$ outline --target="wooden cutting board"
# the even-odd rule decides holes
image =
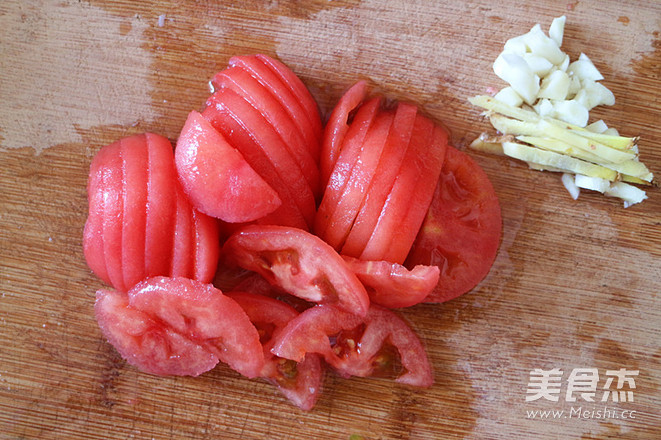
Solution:
[[[232,55],[262,52],[282,59],[305,81],[326,114],[344,90],[359,78],[367,78],[375,91],[419,104],[427,114],[451,128],[454,144],[462,149],[488,125],[465,98],[504,86],[490,68],[507,38],[524,33],[538,21],[546,29],[554,16],[568,15],[564,48],[574,59],[583,51],[595,61],[618,104],[592,113],[627,135],[640,135],[641,158],[657,175],[661,170],[661,4],[656,1],[547,1],[524,3],[511,0],[455,2],[437,1],[390,2],[385,0],[286,2],[143,1],[4,0],[0,10],[0,439],[350,439],[429,439],[456,438],[661,439],[661,299],[661,193],[654,187],[643,204],[624,210],[619,201],[585,191],[576,202],[568,196],[557,175],[537,173],[514,161],[470,152],[490,175],[502,205],[504,226],[500,252],[489,276],[472,292],[446,304],[418,306],[401,311],[425,342],[435,373],[435,386],[426,390],[410,389],[379,378],[345,380],[328,373],[321,399],[314,411],[302,412],[290,405],[269,384],[242,378],[223,365],[197,378],[163,378],[144,374],[127,365],[102,338],[92,314],[95,291],[104,285],[87,269],[80,246],[87,207],[85,188],[90,159],[102,146],[126,135],[151,130],[175,140],[189,110],[201,108],[208,93],[207,81]],[[526,402],[535,370],[562,370],[557,403],[544,398]],[[570,391],[570,374],[594,374],[600,375],[594,403]],[[609,373],[621,369],[639,374],[620,386],[635,399],[601,402],[605,389],[617,390],[617,378],[608,386]],[[534,411],[565,411],[555,417]]]

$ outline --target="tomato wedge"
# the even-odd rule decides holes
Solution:
[[[431,367],[422,343],[412,329],[396,313],[377,305],[371,305],[368,314],[363,318],[330,305],[319,305],[307,310],[289,322],[284,329],[276,338],[272,352],[278,356],[298,361],[309,353],[317,353],[342,376],[365,376],[393,373],[398,375],[396,382],[422,387],[430,387],[433,382]],[[398,360],[401,364],[401,368],[397,368]]]
[[[369,299],[364,287],[353,273],[339,254],[320,238],[303,230],[279,226],[250,225],[243,228],[230,237],[224,245],[222,253],[227,261],[260,274],[272,284],[297,297],[316,303],[334,303],[347,310],[351,310],[358,315],[366,315],[369,305]]]
[[[365,285],[371,302],[390,308],[408,307],[422,302],[438,284],[440,271],[437,266],[416,265],[411,271],[399,264],[386,261],[367,261],[345,256],[345,260],[361,282]]]
[[[197,375],[209,370],[220,360],[247,377],[258,377],[264,365],[264,356],[258,333],[241,307],[211,285],[184,278],[153,277],[139,283],[126,294],[105,290],[98,291],[95,311],[100,328],[108,340],[128,362],[143,371],[159,375]]]
[[[332,111],[324,131],[322,142],[320,163],[321,179],[322,185],[326,185],[339,157],[345,137],[349,128],[348,122],[350,113],[357,108],[363,101],[367,94],[367,85],[366,81],[359,81],[346,91]]]
[[[278,195],[248,163],[238,151],[198,112],[191,111],[180,134],[175,151],[175,161],[180,182],[193,205],[201,212],[228,222],[237,223],[252,221],[271,213],[282,203]]]
[[[323,378],[323,370],[320,357],[314,354],[309,354],[300,362],[280,358],[271,353],[274,338],[287,324],[299,314],[294,308],[278,300],[257,294],[242,292],[231,292],[226,295],[238,303],[246,313],[259,332],[264,352],[265,363],[260,376],[276,386],[284,396],[301,409],[308,410],[313,408],[319,396]]]
[[[481,167],[466,154],[450,146],[447,151],[446,158],[432,202],[427,215],[405,263],[408,268],[420,264],[438,266],[441,270],[439,284],[425,301],[429,302],[444,302],[470,291],[487,275],[497,254],[501,235],[502,221],[500,207],[497,196],[488,177]]]
[[[365,197],[359,212],[355,219],[341,251],[342,254],[357,257],[362,253],[374,229],[385,201],[393,186],[396,177],[401,167],[407,147],[410,141],[417,112],[417,107],[411,104],[399,103],[396,110],[392,126],[385,145],[374,177],[365,193]]]

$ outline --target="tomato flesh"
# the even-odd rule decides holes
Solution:
[[[438,285],[425,301],[429,302],[443,302],[457,297],[473,289],[488,273],[497,254],[501,234],[502,222],[499,202],[492,185],[484,171],[466,154],[450,146],[447,152],[443,169],[430,208],[407,259],[405,265],[411,267],[418,264],[435,265],[440,268],[440,279]]]
[[[265,362],[260,376],[276,386],[290,401],[303,410],[310,410],[315,404],[319,396],[323,378],[323,369],[318,355],[312,354],[307,355],[300,363],[278,357],[271,353],[274,338],[287,324],[299,314],[294,308],[278,300],[257,294],[238,291],[226,294],[240,305],[258,330],[264,351]]]
[[[372,305],[367,315],[363,318],[330,305],[319,305],[305,311],[288,323],[276,339],[272,352],[278,356],[289,359],[300,360],[308,353],[317,353],[342,376],[370,376],[386,364],[383,355],[388,346],[393,346],[397,351],[403,372],[397,377],[396,382],[423,387],[431,386],[433,382],[431,367],[422,343],[410,327],[398,316],[393,312],[377,305]]]
[[[257,377],[263,368],[264,362],[263,352],[257,331],[241,307],[235,302],[210,285],[184,278],[153,277],[139,283],[126,294],[104,290],[98,291],[95,309],[98,322],[105,336],[127,361],[143,371],[160,375],[197,375],[209,370],[220,360],[247,377]]]
[[[328,244],[316,236],[298,229],[279,226],[250,225],[241,229],[229,238],[223,248],[223,254],[226,259],[246,269],[257,272],[274,285],[297,297],[316,303],[334,303],[359,315],[365,315],[369,306],[369,298],[363,286],[344,261]]]
[[[366,261],[344,256],[345,260],[361,282],[365,285],[371,302],[390,308],[408,307],[422,302],[438,284],[440,271],[437,266],[428,266],[418,265],[410,270],[399,264],[386,261]]]

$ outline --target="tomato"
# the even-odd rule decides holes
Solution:
[[[308,354],[300,363],[275,356],[270,351],[273,345],[274,338],[286,325],[290,321],[299,314],[294,308],[278,300],[257,294],[242,292],[238,291],[226,294],[241,306],[257,329],[259,333],[264,352],[265,363],[260,376],[275,385],[290,401],[303,410],[310,410],[315,404],[319,396],[323,378],[323,369],[319,356],[314,354]]]
[[[241,229],[229,238],[223,248],[222,252],[227,261],[235,263],[239,266],[259,273],[272,284],[297,297],[316,303],[334,303],[359,315],[365,315],[369,306],[369,299],[364,287],[348,267],[344,260],[327,244],[318,237],[299,229],[277,226],[251,225]]]
[[[228,143],[200,113],[192,110],[180,134],[175,151],[175,162],[180,182],[193,205],[201,212],[228,222],[246,222],[258,219],[275,210],[281,203],[279,196],[246,161],[240,153]]]
[[[319,152],[321,119],[316,105],[309,102],[314,100],[298,78],[294,79],[295,75],[290,69],[273,59],[265,55],[253,55],[251,56],[236,56],[231,58],[228,64],[232,67],[238,67],[248,72],[264,86],[283,106],[300,131],[307,144],[312,156],[317,163]],[[292,93],[291,84],[296,84],[297,93]],[[287,78],[284,82],[283,76]]]
[[[305,115],[307,115],[316,141],[316,155],[313,151],[314,160],[319,161],[319,144],[322,134],[322,125],[318,107],[314,98],[298,76],[294,72],[281,62],[263,54],[257,54],[256,58],[266,65],[276,74],[295,96],[304,108]]]
[[[147,133],[148,153],[147,167],[148,177],[146,221],[145,230],[145,278],[170,273],[173,249],[176,209],[176,199],[173,182],[177,181],[176,169],[173,159],[173,150],[169,140],[159,135]]]
[[[96,316],[101,329],[108,340],[129,363],[146,372],[161,375],[197,375],[209,370],[220,360],[247,377],[258,377],[264,365],[264,356],[258,333],[243,310],[235,301],[224,295],[211,285],[184,278],[153,277],[139,283],[125,295],[117,292],[102,290],[98,292],[95,308]]]
[[[427,299],[428,302],[442,302],[447,301],[471,290],[487,275],[496,256],[500,241],[502,222],[499,202],[492,185],[484,171],[466,154],[454,148],[448,148],[442,171],[430,208],[405,264],[408,268],[418,264],[435,265],[440,268],[440,280],[437,286]]]
[[[298,361],[309,353],[317,353],[342,376],[367,376],[394,373],[398,376],[396,382],[423,387],[432,386],[433,378],[430,365],[422,343],[414,332],[400,317],[393,312],[377,305],[371,305],[368,314],[363,318],[331,305],[319,305],[307,310],[289,322],[276,338],[272,352],[278,356]],[[397,368],[397,363],[401,363],[401,368]]]
[[[422,302],[438,284],[440,271],[437,266],[429,266],[417,265],[411,271],[399,264],[386,261],[366,261],[344,256],[345,260],[361,282],[365,285],[371,302],[390,308],[408,307]]]
[[[320,189],[319,178],[319,170],[317,164],[300,132],[283,107],[260,83],[247,72],[237,67],[231,67],[216,74],[213,79],[213,85],[217,88],[229,88],[244,98],[264,116],[264,124],[270,124],[280,137],[290,153],[294,157],[316,198],[319,194]]]
[[[364,200],[358,214],[355,219],[341,251],[342,254],[356,257],[361,254],[371,235],[378,220],[379,215],[387,197],[393,186],[395,178],[401,167],[407,147],[410,141],[417,112],[417,106],[399,102],[394,117],[393,124],[377,167],[377,171],[368,188],[365,192]]]
[[[150,276],[178,274],[208,282],[213,278],[219,255],[218,228],[215,220],[193,209],[177,180],[171,143],[166,138],[148,133],[125,138],[101,149],[92,161],[88,186],[89,212],[83,239],[83,247],[89,266],[99,277],[119,291],[125,292],[138,282]]]
[[[348,120],[351,112],[360,106],[367,94],[367,83],[364,81],[359,81],[345,92],[333,110],[326,125],[323,136],[320,161],[321,179],[322,185],[326,185],[328,181],[342,150],[345,137],[349,128]]]
[[[359,157],[361,148],[377,114],[381,102],[380,98],[373,98],[358,109],[352,123],[343,139],[340,152],[328,181],[315,218],[314,230],[316,234],[324,238],[331,218],[348,183],[351,172]]]
[[[247,144],[233,145],[241,151],[241,147],[251,147],[255,145],[266,155],[282,180],[288,184],[292,197],[309,226],[312,222],[316,208],[315,198],[311,188],[294,158],[289,152],[279,136],[271,126],[264,124],[262,115],[244,99],[231,90],[227,89],[221,89],[208,100],[208,106],[215,106],[216,110],[221,113],[220,118],[229,117],[236,120],[250,136],[254,144]]]
[[[203,110],[202,115],[209,120],[214,127],[240,152],[246,160],[258,173],[277,193],[282,202],[281,206],[270,214],[263,217],[258,221],[273,224],[278,224],[306,229],[308,228],[308,224],[298,207],[291,189],[287,184],[266,154],[243,125],[242,121],[227,107],[216,99],[217,95],[212,95],[207,102],[207,107]]]
[[[390,112],[381,112],[376,117],[366,136],[357,159],[348,177],[344,188],[321,236],[330,245],[337,250],[341,249],[363,201],[367,190],[377,171],[377,167],[395,116]]]
[[[431,200],[445,154],[446,145],[439,129],[428,119],[418,114],[415,121],[412,135],[399,172],[387,197],[373,231],[359,259],[366,260],[384,260],[402,264],[419,229]]]

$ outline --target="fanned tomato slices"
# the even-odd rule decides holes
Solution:
[[[502,221],[499,203],[493,187],[484,171],[466,154],[452,147],[447,150],[446,158],[434,196],[426,217],[405,263],[408,268],[419,264],[439,266],[441,272],[438,285],[425,301],[429,302],[444,302],[466,293],[474,287],[487,275],[496,256],[500,241]]]
[[[422,343],[406,323],[394,312],[373,304],[364,319],[330,305],[319,305],[305,311],[291,321],[277,337],[272,352],[279,356],[294,360],[300,360],[308,353],[318,353],[343,377],[394,374],[397,382],[422,387],[432,386],[433,378],[430,365]]]

